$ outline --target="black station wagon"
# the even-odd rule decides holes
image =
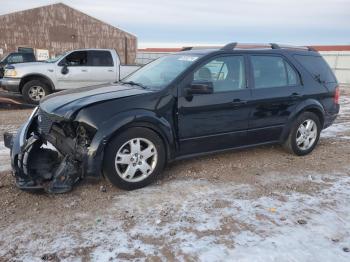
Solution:
[[[187,157],[233,149],[276,143],[280,143],[293,153],[301,156],[310,153],[315,147],[319,139],[321,130],[332,124],[339,111],[339,90],[336,78],[320,54],[311,48],[303,47],[280,46],[276,44],[262,45],[239,45],[232,43],[220,49],[193,49],[162,57],[146,65],[120,82],[61,92],[44,98],[14,138],[9,134],[5,135],[6,146],[11,147],[12,165],[18,187],[25,190],[45,189],[50,192],[60,193],[69,191],[75,182],[87,176],[98,177],[103,174],[116,186],[129,190],[146,186],[155,180],[168,162]]]

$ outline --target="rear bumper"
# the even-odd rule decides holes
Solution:
[[[1,79],[1,86],[6,90],[11,92],[18,93],[20,92],[20,90],[19,88],[21,79],[19,78],[10,78],[6,77]]]
[[[324,121],[323,129],[324,129],[332,125],[337,117],[338,115],[339,114],[334,114],[332,115],[326,115]]]

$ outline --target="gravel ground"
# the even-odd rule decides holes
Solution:
[[[73,192],[63,195],[29,194],[16,189],[13,178],[8,171],[9,165],[8,151],[3,147],[2,134],[5,130],[17,128],[31,112],[27,110],[15,111],[0,111],[0,261],[112,261],[135,260],[160,261],[169,260],[192,261],[200,260],[209,261],[350,261],[350,208],[348,204],[350,200],[350,91],[343,90],[341,101],[341,114],[335,125],[323,131],[318,147],[309,156],[299,157],[287,153],[278,146],[268,146],[202,157],[173,163],[164,171],[164,178],[154,185],[132,192],[126,192],[113,187],[107,181],[84,180]]]

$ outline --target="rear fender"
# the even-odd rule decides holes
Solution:
[[[325,111],[323,107],[320,102],[314,99],[308,99],[304,101],[297,105],[296,109],[290,115],[284,128],[280,138],[280,142],[282,143],[287,139],[292,127],[294,122],[297,118],[302,112],[308,111],[316,113],[319,117],[322,125],[323,125],[325,115]]]

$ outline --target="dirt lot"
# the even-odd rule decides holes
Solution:
[[[172,260],[193,261],[197,260],[212,261],[350,261],[350,160],[350,90],[342,90],[341,113],[336,124],[323,132],[319,145],[313,153],[304,157],[291,156],[278,146],[270,146],[215,155],[177,162],[169,166],[164,173],[164,178],[152,186],[132,192],[125,192],[113,187],[106,181],[85,180],[71,193],[63,195],[31,194],[19,191],[14,185],[14,179],[10,174],[8,152],[3,146],[2,134],[5,130],[17,128],[31,112],[27,110],[17,111],[0,111],[0,261],[16,260],[31,261],[91,261],[137,260],[157,261]]]

